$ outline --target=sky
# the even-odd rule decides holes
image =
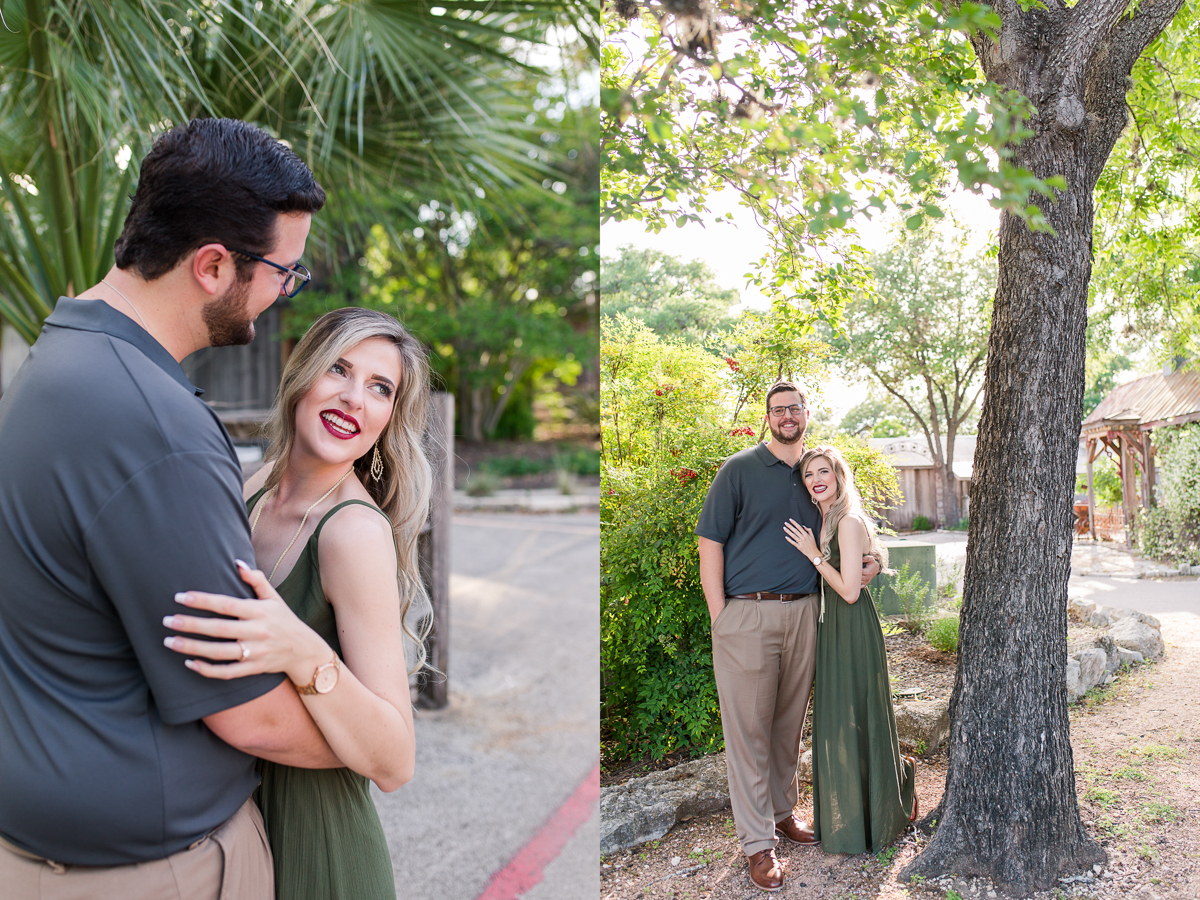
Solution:
[[[726,191],[711,198],[712,217],[732,212],[736,222],[705,225],[690,222],[681,228],[669,227],[658,234],[648,233],[639,221],[609,222],[601,226],[601,256],[613,256],[623,244],[653,248],[685,260],[701,260],[712,269],[720,286],[739,290],[744,307],[767,308],[770,302],[754,287],[747,284],[746,276],[763,252],[767,235],[755,223],[753,215],[738,204],[736,192]],[[968,233],[967,252],[973,253],[994,241],[1000,217],[983,196],[961,191],[952,195],[948,203],[957,227]],[[835,426],[850,409],[868,397],[869,387],[867,381],[853,382],[835,374],[821,386],[821,395],[814,407],[814,415]],[[888,244],[895,220],[880,216],[870,220],[862,219],[856,223],[863,245],[870,250],[880,249]]]

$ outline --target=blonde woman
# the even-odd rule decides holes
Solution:
[[[350,307],[326,314],[313,325],[288,360],[269,424],[268,463],[245,486],[254,550],[267,575],[243,567],[243,577],[263,600],[245,600],[190,591],[179,599],[188,606],[236,617],[237,621],[177,615],[165,623],[174,630],[222,639],[218,642],[168,637],[169,647],[189,657],[185,664],[206,677],[227,679],[263,672],[286,672],[344,769],[309,770],[259,761],[262,783],[257,795],[275,860],[277,900],[395,900],[390,854],[368,788],[369,779],[388,792],[406,783],[414,772],[415,744],[404,649],[406,615],[414,600],[425,600],[417,563],[417,536],[427,514],[432,475],[422,447],[429,398],[428,371],[423,349],[390,315]]]
[[[880,545],[872,521],[866,516],[849,467],[838,449],[823,445],[806,451],[797,464],[804,484],[823,517],[819,543],[811,530],[791,520],[785,525],[786,539],[815,564],[822,581],[813,702],[813,782],[814,832],[826,853],[881,852],[917,815],[914,758],[900,755],[886,656],[879,619],[868,588],[861,586],[860,559],[873,554],[886,569],[887,551]],[[854,561],[844,576],[841,560]]]

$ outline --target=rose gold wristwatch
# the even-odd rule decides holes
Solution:
[[[336,654],[330,662],[319,666],[315,669],[313,677],[308,685],[296,685],[297,693],[301,695],[324,694],[329,693],[336,685],[340,671],[339,660]]]

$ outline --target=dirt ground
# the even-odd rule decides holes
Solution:
[[[1184,612],[1160,615],[1167,649],[1164,661],[1127,672],[1109,687],[1091,693],[1071,709],[1071,724],[1081,816],[1108,855],[1108,865],[1028,899],[1047,900],[1074,897],[1101,900],[1197,900],[1200,896],[1200,731],[1200,618]],[[742,900],[763,895],[749,880],[729,810],[680,824],[662,839],[602,859],[602,900]],[[921,884],[901,883],[896,876],[930,839],[912,828],[880,855],[834,855],[781,842],[778,852],[787,865],[787,879],[779,897],[824,900],[890,900],[926,898],[972,900],[999,896],[992,885],[980,880],[949,877]],[[918,639],[888,637],[890,668],[898,689],[913,680],[928,689],[922,700],[947,695],[953,680],[953,663],[942,659],[942,673],[931,671],[939,663],[920,659]],[[932,810],[941,799],[946,771],[945,750],[919,763],[917,791],[922,811]],[[795,812],[802,818],[811,818],[811,798],[804,791]]]

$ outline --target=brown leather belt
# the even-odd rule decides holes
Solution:
[[[770,592],[757,592],[752,594],[738,595],[732,595],[727,599],[768,600],[773,600],[787,602],[791,602],[806,596],[811,596],[808,594],[790,593],[786,594],[782,594]]]

